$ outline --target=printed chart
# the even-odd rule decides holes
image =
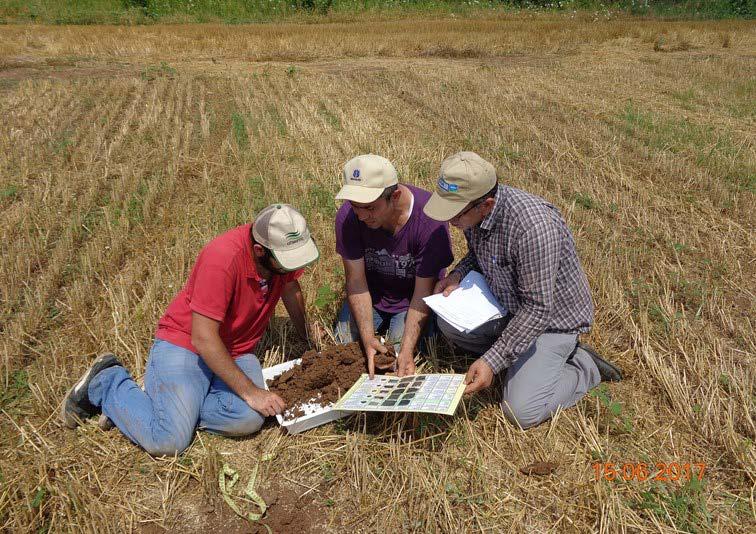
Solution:
[[[436,413],[452,415],[455,411],[464,391],[463,374],[439,374],[415,375],[401,378],[389,376],[376,376],[371,380],[364,374],[334,406],[334,410],[353,411],[414,412]]]

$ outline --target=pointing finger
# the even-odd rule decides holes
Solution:
[[[371,353],[367,358],[368,362],[368,368],[369,378],[371,381],[374,377],[375,371],[374,357]]]

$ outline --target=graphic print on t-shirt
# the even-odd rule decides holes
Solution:
[[[396,256],[389,254],[385,248],[378,250],[371,248],[365,248],[365,254],[364,258],[366,270],[374,272],[384,276],[388,276],[400,278],[415,278],[415,260],[411,253]]]

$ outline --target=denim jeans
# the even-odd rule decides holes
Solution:
[[[258,431],[264,422],[264,417],[252,409],[210,370],[199,355],[165,341],[156,339],[151,349],[144,379],[145,389],[139,387],[125,368],[118,366],[106,369],[92,379],[88,391],[90,402],[101,409],[129,439],[154,456],[177,454],[188,447],[197,427],[219,434],[231,436],[247,435]],[[255,355],[245,354],[235,359],[235,364],[259,387],[264,388],[261,366]]]
[[[386,339],[386,344],[392,344],[397,354],[399,353],[404,330],[407,311],[392,313],[383,311],[373,308],[373,319],[374,331]],[[342,343],[347,343],[360,340],[359,330],[352,315],[348,302],[345,300],[339,313],[334,329],[337,342]],[[423,351],[424,340],[435,334],[435,318],[432,311],[429,316],[425,331],[419,341],[419,350]]]

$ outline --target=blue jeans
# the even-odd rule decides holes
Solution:
[[[373,319],[374,331],[386,338],[386,344],[392,343],[397,355],[399,352],[404,330],[407,311],[392,313],[373,308]],[[337,342],[342,343],[347,343],[360,340],[359,330],[351,312],[348,302],[345,300],[339,313],[334,329]],[[425,339],[435,334],[435,319],[432,312],[429,316],[425,331],[419,344],[422,351]]]
[[[87,392],[91,403],[101,407],[104,414],[131,440],[152,455],[173,455],[186,449],[191,442],[197,427],[219,434],[231,436],[247,435],[258,431],[264,422],[264,417],[250,407],[210,370],[198,354],[156,338],[151,349],[144,379],[145,389],[139,387],[125,368],[118,366],[106,369],[92,379]],[[235,363],[259,388],[264,387],[261,365],[254,354],[245,354],[235,359]]]

